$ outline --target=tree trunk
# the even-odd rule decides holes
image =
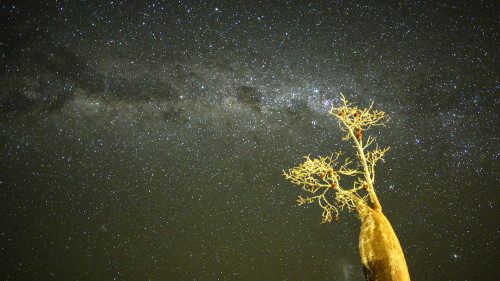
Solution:
[[[364,204],[357,206],[357,210],[361,220],[361,229],[359,239],[359,247],[362,264],[365,276],[367,281],[409,281],[410,277],[402,249],[395,233],[387,218],[379,210],[375,210]]]

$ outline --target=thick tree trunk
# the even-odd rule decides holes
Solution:
[[[359,239],[359,247],[362,265],[365,275],[367,281],[409,281],[410,277],[402,249],[395,233],[387,218],[383,215],[381,211],[375,210],[364,204],[356,207],[361,219],[361,229]]]

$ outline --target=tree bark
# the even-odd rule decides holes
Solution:
[[[359,239],[359,247],[362,264],[366,280],[369,281],[409,281],[410,277],[402,249],[395,233],[390,223],[380,210],[374,210],[365,204],[361,204],[356,207],[361,220],[361,229]]]

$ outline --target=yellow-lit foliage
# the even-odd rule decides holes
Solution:
[[[342,104],[338,107],[332,106],[329,114],[337,118],[340,129],[346,133],[342,140],[352,140],[357,151],[356,167],[351,168],[353,160],[346,158],[342,163],[339,159],[342,153],[338,152],[329,156],[315,159],[305,156],[305,161],[297,167],[284,171],[284,175],[293,183],[302,187],[303,191],[311,194],[305,198],[299,195],[298,204],[318,202],[319,206],[323,209],[322,223],[337,219],[340,211],[345,208],[350,211],[361,205],[366,203],[369,197],[373,209],[381,211],[381,207],[373,187],[375,176],[375,166],[377,161],[381,160],[388,148],[379,150],[378,145],[372,150],[367,149],[376,139],[368,136],[367,131],[374,126],[384,126],[388,118],[384,112],[371,109],[374,103],[368,108],[361,110],[354,104],[348,102],[341,93]],[[352,177],[352,187],[348,187],[340,182],[342,176]]]

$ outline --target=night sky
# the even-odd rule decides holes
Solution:
[[[2,1],[0,13],[0,200],[0,280],[364,280],[358,249],[360,222],[355,212],[341,212],[338,221],[322,224],[322,209],[316,204],[297,206],[297,197],[308,195],[283,177],[283,170],[298,166],[307,154],[314,158],[343,150],[346,157],[356,157],[351,143],[345,141],[335,119],[327,114],[332,105],[340,105],[340,93],[363,109],[371,104],[391,116],[387,126],[366,131],[382,147],[390,147],[384,162],[377,163],[375,191],[402,245],[412,280],[496,280],[500,277],[499,152],[500,89],[499,66],[499,6],[492,1],[180,1]]]

